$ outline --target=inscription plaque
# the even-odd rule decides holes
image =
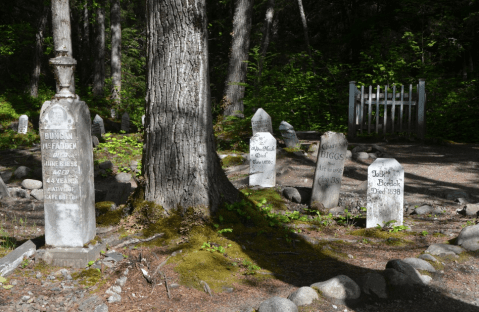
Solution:
[[[251,186],[274,187],[276,183],[276,173],[275,169],[276,159],[276,139],[268,132],[259,132],[250,139],[250,168],[249,185]]]

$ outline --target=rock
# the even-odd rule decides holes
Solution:
[[[36,249],[36,245],[30,240],[29,240],[24,243],[12,251],[8,253],[4,258],[0,258],[0,276],[4,276],[14,271],[22,262],[25,257],[27,258],[35,254]],[[13,281],[9,284],[13,285]]]
[[[317,152],[319,148],[318,144],[311,144],[309,147],[308,152],[312,153]]]
[[[446,199],[451,200],[455,200],[459,198],[464,198],[468,199],[470,197],[468,193],[461,191],[453,191],[453,192],[446,194]]]
[[[355,300],[359,298],[361,293],[360,287],[350,278],[344,275],[339,275],[324,282],[320,282],[312,284],[311,287],[319,290],[323,296],[335,302],[341,303],[343,304],[351,300]]]
[[[432,277],[427,275],[419,275],[421,280],[424,285],[428,285],[432,280]]]
[[[95,295],[92,296],[87,298],[80,303],[78,309],[80,311],[86,312],[93,311],[95,308],[103,303],[101,299],[97,296]]]
[[[436,272],[436,271],[432,265],[428,262],[422,259],[416,258],[405,258],[407,259],[403,259],[402,261],[407,263],[417,270],[424,270],[432,273]]]
[[[273,297],[266,300],[261,303],[258,309],[258,312],[297,312],[298,310],[297,306],[291,301],[289,299],[278,297]]]
[[[389,294],[393,296],[410,295],[414,295],[414,289],[412,286],[418,283],[412,279],[407,275],[400,272],[394,269],[385,269],[382,273],[386,281],[387,288]],[[418,277],[420,283],[422,284],[422,280]]]
[[[113,261],[118,262],[124,260],[124,258],[123,254],[116,252],[109,252],[105,254],[107,258],[111,258],[112,260]]]
[[[6,183],[8,183],[10,180],[13,174],[13,172],[9,170],[5,171],[4,171],[0,173],[1,179]]]
[[[347,150],[346,153],[346,159],[351,159],[352,157],[352,152],[349,150]]]
[[[136,172],[137,171],[138,161],[132,160],[129,165],[131,170],[134,172]]]
[[[460,198],[456,198],[454,201],[462,205],[469,204],[472,202],[467,198],[462,198],[462,197]]]
[[[313,288],[304,286],[300,288],[288,296],[288,299],[292,301],[297,306],[310,305],[313,301],[314,300],[319,300],[319,298],[318,294]]]
[[[375,152],[386,153],[386,149],[384,147],[374,144],[371,147],[373,152]]]
[[[118,294],[122,293],[120,292],[122,291],[120,286],[111,286],[111,287],[107,289],[105,293],[111,295]]]
[[[131,179],[132,178],[130,173],[122,172],[115,176],[116,181],[120,183],[129,183]]]
[[[416,283],[421,284],[422,282],[419,275],[420,275],[414,268],[413,266],[406,262],[402,260],[396,259],[393,260],[390,260],[386,265],[387,270],[388,269],[393,269],[408,276],[409,277]]]
[[[375,296],[379,298],[385,299],[387,298],[386,283],[385,278],[380,274],[374,272],[368,273],[364,276],[362,278],[360,283],[361,289],[365,294]]]
[[[0,178],[0,198],[3,198],[10,197],[10,193],[7,187],[3,181],[1,177]]]
[[[433,207],[429,205],[422,205],[414,210],[414,213],[418,215],[426,215],[432,213],[433,209]]]
[[[329,209],[329,213],[333,214],[334,215],[344,214],[344,212],[345,208],[343,207],[340,206],[336,207]]]
[[[355,147],[352,150],[352,154],[354,154],[362,152],[368,152],[372,151],[372,147],[367,145],[359,145]]]
[[[100,143],[98,137],[93,135],[92,136],[92,142],[93,148],[97,147]]]
[[[122,301],[121,300],[121,296],[118,294],[116,293],[114,294],[109,297],[108,297],[107,301],[110,303],[114,303]]]
[[[28,199],[30,198],[30,196],[26,190],[19,188],[10,188],[8,189],[11,197],[16,197]]]
[[[479,211],[479,204],[468,204],[464,206],[463,211],[465,215],[470,216],[477,216]]]
[[[365,193],[367,192],[368,182],[367,180],[362,182],[356,186],[356,191],[358,192]]]
[[[126,276],[123,276],[121,277],[114,282],[121,287],[122,287],[126,284],[127,278]]]
[[[369,158],[374,159],[374,160],[378,158],[377,154],[375,153],[368,153],[369,157]]]
[[[21,179],[27,176],[31,171],[31,169],[25,166],[20,166],[14,171],[13,176],[18,179]]]
[[[292,202],[301,203],[301,196],[299,192],[296,188],[292,187],[285,187],[283,191],[283,196]]]
[[[418,258],[420,259],[432,261],[437,262],[437,259],[432,256],[433,255],[427,254],[421,254]]]
[[[458,246],[445,244],[433,244],[428,247],[428,248],[425,252],[430,254],[433,255],[454,255],[459,254],[466,250]]]
[[[475,251],[479,250],[479,224],[477,224],[472,226],[468,226],[462,229],[457,238],[456,243],[456,244],[461,246],[465,249],[469,251]]]
[[[105,161],[101,163],[100,162],[99,167],[101,169],[110,169],[114,166],[113,165],[111,161]]]
[[[26,179],[22,181],[21,185],[23,188],[32,190],[37,189],[41,189],[43,184],[41,181],[30,179]]]
[[[360,160],[364,160],[369,158],[369,154],[365,152],[360,152],[358,153],[353,153],[353,158],[356,159]]]
[[[445,209],[440,207],[436,207],[436,209],[435,207],[431,214],[434,216],[438,215],[442,215],[445,214]]]
[[[108,312],[109,310],[108,311],[108,307],[107,305],[103,303],[103,304],[100,305],[95,308],[94,312]]]

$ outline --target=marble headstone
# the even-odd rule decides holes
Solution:
[[[275,167],[276,163],[276,139],[268,132],[257,132],[250,140],[250,169],[249,184],[250,186],[273,187],[276,185],[276,171]]]
[[[102,135],[105,134],[105,131],[103,119],[97,114],[94,118],[92,125],[92,132],[91,134],[99,138],[101,138]]]
[[[271,117],[270,117],[268,113],[261,108],[259,108],[251,119],[253,136],[257,133],[260,132],[268,132],[272,134],[273,134]]]
[[[395,220],[394,226],[403,225],[404,177],[404,170],[400,163],[396,160],[392,158],[377,158],[368,168],[367,210],[366,228],[376,227],[378,223],[382,227],[387,221]]]
[[[91,136],[91,125],[89,109],[85,103],[76,99],[54,99],[43,104],[40,115],[40,131],[41,141],[45,220],[45,244],[55,247],[81,247],[96,236],[95,210],[95,197],[93,175],[93,156]]]
[[[25,134],[27,133],[28,127],[28,116],[26,115],[22,115],[19,117],[18,132],[18,133]]]
[[[285,121],[282,121],[279,127],[282,136],[284,141],[287,148],[294,148],[299,147],[299,141],[294,130],[294,127]]]
[[[122,116],[121,129],[127,133],[129,133],[130,122],[130,118],[128,113],[125,112]]]
[[[116,117],[116,110],[112,108],[110,111],[110,115],[112,119],[116,119],[117,115]]]
[[[322,204],[326,208],[332,208],[338,205],[340,191],[348,143],[347,138],[341,133],[327,132],[321,136],[321,142],[318,154],[311,199],[311,206],[314,206],[316,202]]]

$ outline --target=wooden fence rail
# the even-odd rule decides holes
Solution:
[[[425,113],[426,98],[425,89],[425,80],[420,78],[413,94],[413,84],[409,85],[405,91],[405,85],[397,86],[377,86],[374,93],[372,85],[366,91],[364,85],[358,90],[355,81],[351,81],[349,86],[349,107],[348,130],[348,138],[354,138],[358,131],[362,134],[366,130],[369,135],[373,130],[378,134],[381,128],[383,134],[400,132],[415,133],[419,139],[423,140],[426,132]]]

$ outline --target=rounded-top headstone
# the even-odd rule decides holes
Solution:
[[[273,187],[276,185],[276,171],[275,167],[276,161],[276,139],[268,132],[259,132],[250,139],[250,169],[249,184],[250,186]]]
[[[376,227],[378,224],[381,226],[390,221],[395,220],[394,226],[398,226],[403,224],[404,179],[404,170],[400,163],[395,159],[391,158],[377,158],[368,168],[368,180],[367,203],[367,213],[366,228]]]
[[[95,136],[100,137],[105,133],[104,123],[102,118],[97,114],[94,118],[92,128],[91,134]]]
[[[18,129],[18,133],[25,134],[27,133],[28,129],[28,116],[26,115],[21,115],[19,119]]]
[[[273,134],[271,117],[270,116],[266,111],[261,108],[259,108],[254,115],[251,120],[253,136],[257,133],[260,132],[268,132],[272,134]]]

